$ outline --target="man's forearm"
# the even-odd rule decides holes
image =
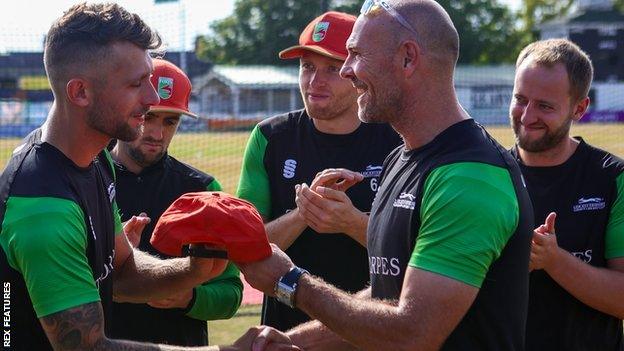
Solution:
[[[547,267],[545,270],[555,281],[576,298],[587,305],[602,312],[615,316],[620,319],[624,319],[624,305],[621,300],[624,293],[624,273],[619,271],[607,268],[600,268],[592,266],[582,261],[563,249],[559,248],[555,262],[551,267]]]
[[[305,222],[298,216],[298,209],[294,209],[286,214],[264,225],[270,242],[275,244],[282,250],[286,250],[299,236],[303,232],[307,226]]]
[[[361,245],[367,248],[367,228],[368,224],[369,216],[362,212],[356,209],[355,219],[350,227],[350,229],[347,234]]]
[[[143,303],[163,299],[187,289],[191,289],[203,282],[205,276],[192,269],[189,258],[178,258],[162,260],[135,249],[132,255],[128,258],[120,269],[114,273],[114,296],[116,301],[123,302]]]
[[[291,339],[294,344],[307,351],[353,351],[358,350],[356,347],[350,344],[319,322],[320,321],[314,320],[300,325],[288,331],[287,334]]]
[[[364,350],[403,350],[407,344],[406,339],[415,344],[421,335],[413,330],[417,328],[417,323],[407,314],[403,313],[402,309],[387,302],[358,297],[344,292],[328,284],[317,278],[306,274],[301,277],[297,290],[296,301],[297,307],[305,312],[313,318],[322,322],[325,326],[352,345]]]

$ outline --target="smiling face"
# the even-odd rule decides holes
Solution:
[[[349,81],[341,78],[339,73],[343,62],[335,59],[311,52],[305,52],[300,60],[299,82],[301,95],[307,112],[311,118],[321,120],[330,120],[341,117],[351,109],[354,109],[356,97],[356,92]]]
[[[393,38],[377,31],[385,31],[384,27],[377,24],[375,19],[368,19],[361,16],[356,22],[352,33],[347,42],[348,56],[340,72],[343,78],[351,80],[352,84],[357,90],[358,118],[365,122],[391,122],[397,110],[402,104],[402,96],[401,89],[396,85],[395,68],[393,64],[393,58],[396,52]]]
[[[573,102],[570,95],[570,85],[566,69],[563,64],[556,64],[552,67],[536,64],[531,60],[527,60],[517,68],[515,79],[513,97],[510,107],[510,119],[516,138],[516,142],[520,148],[529,152],[543,152],[554,148],[560,145],[568,139],[571,124],[575,117],[575,112],[579,105]]]
[[[160,101],[149,79],[152,69],[152,61],[146,51],[129,42],[117,42],[110,45],[110,49],[105,62],[92,71],[94,88],[93,95],[93,101],[87,112],[87,123],[89,127],[110,137],[126,141],[135,140],[140,134],[145,114],[151,105],[155,105]]]

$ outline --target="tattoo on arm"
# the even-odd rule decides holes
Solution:
[[[51,315],[40,318],[42,326],[54,350],[164,350],[157,345],[142,344],[128,341],[107,339],[104,333],[104,318],[102,308],[100,302],[93,302],[55,313]]]

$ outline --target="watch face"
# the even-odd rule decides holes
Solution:
[[[275,291],[277,300],[287,305],[292,307],[292,297],[294,292],[294,288],[288,285],[281,282],[278,282],[277,286]]]

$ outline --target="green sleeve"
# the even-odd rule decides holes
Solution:
[[[440,274],[476,287],[480,288],[490,266],[499,256],[518,225],[519,217],[519,206],[510,175],[507,169],[481,163],[466,162],[446,165],[433,170],[425,182],[420,213],[421,224],[414,250],[409,263],[410,266]]]
[[[213,181],[208,184],[206,188],[207,191],[222,191],[222,187],[220,183],[215,179],[213,179]]]
[[[74,201],[56,198],[9,197],[0,237],[0,243],[6,254],[10,266],[22,275],[37,316],[41,317],[87,303],[101,300],[86,256],[87,240],[83,212]]]
[[[617,195],[610,213],[605,236],[605,259],[611,259],[624,257],[624,173],[622,173],[616,178]]]
[[[241,304],[242,298],[243,285],[239,275],[239,271],[234,264],[230,262],[223,273],[219,276],[194,289],[195,296],[195,300],[192,306],[186,315],[193,318],[201,320],[207,320],[226,319],[232,317],[236,312]]]
[[[250,202],[254,205],[262,216],[266,219],[270,218],[271,201],[268,175],[263,163],[266,147],[268,142],[265,136],[261,132],[257,125],[251,133],[244,155],[240,179],[237,191],[237,196]]]
[[[114,222],[114,231],[116,235],[123,233],[123,226],[121,221],[120,212],[120,211],[116,202],[116,200],[114,200],[112,206],[113,210]]]

